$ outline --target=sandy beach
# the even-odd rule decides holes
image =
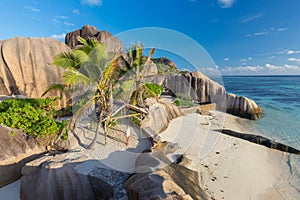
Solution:
[[[288,182],[291,175],[287,163],[287,158],[288,154],[261,146],[250,142],[222,134],[214,130],[225,128],[241,132],[249,132],[250,127],[247,127],[247,121],[234,116],[215,111],[208,115],[191,114],[172,120],[167,129],[160,134],[161,138],[172,143],[179,143],[179,148],[172,155],[185,154],[191,161],[188,168],[201,172],[201,180],[203,189],[214,199],[225,199],[232,200],[249,199],[262,200],[299,199],[300,195],[295,189],[290,186]],[[145,138],[138,142],[139,134],[139,130],[132,129],[133,136],[129,146],[126,148],[123,139],[117,141],[118,135],[111,134],[108,138],[107,145],[103,146],[104,139],[103,134],[99,139],[99,144],[101,149],[86,151],[88,150],[81,149],[92,157],[112,167],[120,166],[121,171],[134,170],[134,164],[137,157],[143,148],[149,148],[149,143],[145,142]],[[0,189],[0,195],[6,199],[19,199],[19,181]],[[86,137],[87,140],[82,142],[90,142],[92,138]],[[122,165],[119,164],[122,159]]]
[[[192,161],[189,168],[195,170],[200,171],[202,180],[203,188],[210,194],[213,199],[230,199],[228,200],[253,199],[265,200],[270,199],[299,199],[300,195],[296,190],[289,185],[290,172],[287,163],[287,153],[274,150],[233,137],[221,134],[213,130],[224,128],[230,129],[241,132],[248,132],[246,122],[234,116],[218,112],[213,112],[210,117],[196,114],[192,114],[173,120],[167,129],[160,136],[165,140],[179,144],[181,148],[178,153],[185,153]]]

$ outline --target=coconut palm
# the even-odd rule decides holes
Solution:
[[[149,87],[148,88],[146,82],[147,82],[145,78],[149,77],[143,73],[147,67],[151,64],[151,58],[155,51],[154,47],[150,51],[148,57],[143,56],[144,50],[142,43],[139,43],[139,45],[132,44],[132,47],[127,49],[127,53],[129,57],[128,66],[128,70],[125,74],[121,79],[121,84],[120,88],[122,88],[118,98],[128,101],[133,105],[137,105],[143,108],[143,93],[147,93],[149,97],[158,97]]]
[[[89,149],[93,147],[97,139],[100,126],[103,127],[105,134],[107,134],[107,124],[109,124],[113,107],[112,94],[112,90],[115,79],[118,74],[117,60],[118,54],[113,55],[106,51],[105,45],[91,38],[89,42],[80,37],[78,39],[82,46],[69,52],[64,52],[55,57],[53,64],[63,68],[66,70],[63,74],[63,84],[56,84],[49,87],[44,94],[53,89],[58,89],[62,91],[68,88],[73,90],[73,94],[83,96],[87,98],[84,104],[77,110],[69,121],[67,128],[69,130],[73,122],[73,130],[74,130],[80,115],[93,104],[95,105],[95,110],[97,118],[97,124],[95,136],[92,143],[89,145]]]

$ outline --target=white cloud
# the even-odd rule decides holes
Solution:
[[[288,58],[288,61],[297,62],[299,62],[300,64],[300,59],[296,58]]]
[[[221,73],[225,75],[276,75],[291,74],[289,75],[296,74],[300,74],[300,66],[294,65],[290,65],[286,64],[282,65],[273,65],[268,63],[263,66],[260,65],[254,66],[247,65],[247,66],[230,67],[226,67],[222,69],[221,68]]]
[[[253,60],[253,58],[252,57],[248,57],[248,60]]]
[[[80,14],[80,11],[77,9],[73,9],[72,12],[73,14],[78,15]]]
[[[25,6],[24,8],[33,12],[39,12],[40,10],[32,6]]]
[[[257,32],[252,35],[256,36],[267,35],[270,33],[268,32]]]
[[[54,18],[51,20],[51,23],[55,24],[59,24],[60,23],[58,19]]]
[[[66,16],[57,16],[57,18],[64,19],[68,19],[70,17]]]
[[[68,28],[69,27],[75,26],[75,24],[68,22],[64,22],[64,26],[65,24]]]
[[[60,34],[55,34],[51,35],[51,38],[60,40],[65,39],[66,34],[64,33]]]
[[[261,17],[263,15],[261,14],[257,14],[259,15],[255,15],[244,19],[243,22],[245,23],[253,20]]]
[[[222,59],[225,61],[229,61],[231,59],[227,57],[227,58]]]
[[[277,31],[279,31],[279,32],[287,30],[287,28],[278,28]]]
[[[94,6],[101,6],[102,4],[102,0],[81,0],[81,3],[85,5]]]
[[[232,6],[235,1],[236,0],[218,0],[219,3],[222,8],[228,8],[232,7]]]
[[[247,34],[246,37],[259,36],[265,35],[269,35],[271,33],[267,31],[264,32],[258,32],[251,34]]]
[[[273,56],[269,56],[268,59],[274,59],[275,58],[274,54]]]
[[[300,52],[299,50],[288,50],[287,53],[288,55],[293,54],[299,54]]]
[[[268,35],[274,33],[276,31],[281,32],[287,30],[287,28],[277,28],[277,29],[272,27],[268,29],[270,30],[268,31],[262,31],[251,34],[247,34],[246,37],[257,36]]]

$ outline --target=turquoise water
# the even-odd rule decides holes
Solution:
[[[265,117],[257,121],[250,121],[251,125],[257,130],[270,138],[298,149],[300,149],[300,76],[224,76],[223,81],[227,92],[251,98],[264,110]],[[290,155],[289,165],[291,166],[291,171],[294,177],[294,185],[300,190],[300,155]]]

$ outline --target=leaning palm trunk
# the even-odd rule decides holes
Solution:
[[[100,112],[99,119],[97,120],[97,124],[94,138],[90,145],[89,144],[88,149],[92,149],[94,148],[97,141],[99,137],[98,135],[99,133],[99,128],[101,128],[103,116],[103,114],[104,113]]]

